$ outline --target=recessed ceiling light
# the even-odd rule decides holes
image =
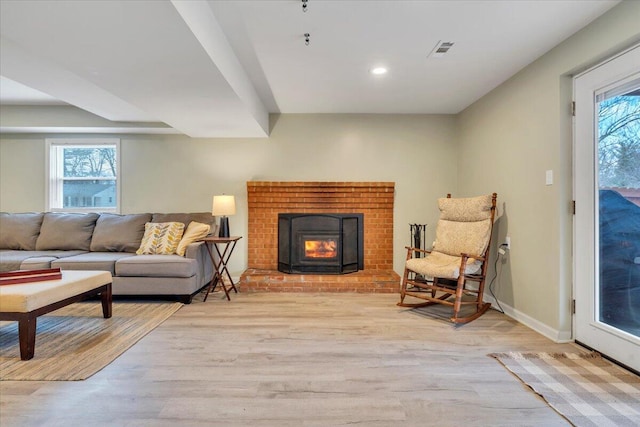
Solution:
[[[387,73],[388,72],[387,68],[383,67],[377,67],[370,70],[370,73],[376,75],[382,75]]]

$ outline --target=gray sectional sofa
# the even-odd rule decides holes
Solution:
[[[0,271],[29,270],[58,267],[64,270],[103,270],[111,272],[113,279],[113,295],[148,295],[178,298],[181,302],[190,303],[193,296],[211,280],[213,273],[213,266],[203,243],[199,242],[187,245],[185,256],[173,255],[136,255],[136,251],[140,246],[147,222],[183,222],[186,228],[191,221],[211,224],[211,230],[215,231],[215,218],[209,213],[152,213],[120,215],[104,213],[96,214],[49,213],[0,213]]]

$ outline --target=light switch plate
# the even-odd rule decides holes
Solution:
[[[552,185],[553,183],[553,171],[551,170],[547,170],[545,174],[545,181],[546,185]]]

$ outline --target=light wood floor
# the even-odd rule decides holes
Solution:
[[[556,344],[494,310],[470,324],[458,327],[415,311],[395,306],[397,294],[302,294],[258,293],[233,295],[230,303],[213,293],[205,304],[199,296],[100,372],[84,382],[0,382],[0,426],[339,426],[343,425],[388,426],[565,426],[569,424],[487,354],[508,351],[581,351],[572,344]]]

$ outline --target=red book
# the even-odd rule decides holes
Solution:
[[[52,269],[28,270],[20,270],[0,273],[0,285],[5,285],[25,283],[53,280],[62,279],[62,274],[60,268],[50,268]]]

